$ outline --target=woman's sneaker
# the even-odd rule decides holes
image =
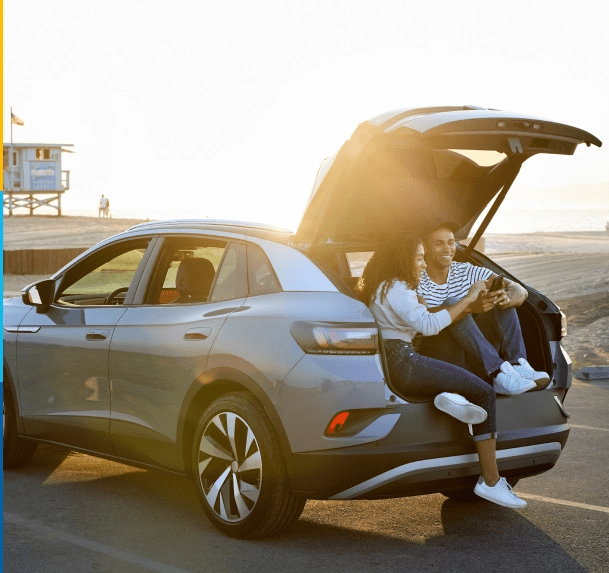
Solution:
[[[493,386],[497,394],[514,395],[521,394],[533,389],[537,389],[537,385],[533,380],[525,378],[516,372],[514,368],[510,363],[506,361],[500,367],[500,373],[493,379]]]
[[[527,502],[521,499],[512,491],[512,487],[508,484],[505,478],[500,478],[498,482],[492,487],[488,486],[481,475],[474,490],[475,494],[487,500],[505,507],[516,509],[523,509],[527,507]]]
[[[535,381],[537,390],[543,390],[550,384],[550,377],[547,373],[540,371],[535,371],[523,357],[518,359],[519,364],[513,365],[513,368],[519,376]]]
[[[467,424],[479,424],[486,420],[487,416],[487,412],[482,408],[473,404],[460,395],[452,393],[445,392],[435,396],[434,403],[438,409]]]

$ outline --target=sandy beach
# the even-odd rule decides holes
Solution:
[[[567,232],[563,233],[535,233],[515,235],[485,234],[485,253],[501,266],[529,286],[539,290],[556,302],[569,318],[569,333],[564,343],[574,363],[574,370],[584,366],[609,364],[609,232]],[[78,247],[86,248],[143,221],[130,219],[102,219],[90,217],[15,216],[4,218],[4,249],[9,250]],[[17,295],[24,286],[47,277],[39,275],[4,275],[4,295]]]

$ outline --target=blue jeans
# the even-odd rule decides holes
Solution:
[[[519,321],[515,308],[501,309],[495,306],[491,311],[474,315],[469,315],[447,327],[436,336],[422,338],[420,351],[423,355],[445,361],[470,370],[483,377],[488,376],[497,370],[504,361],[515,364],[519,358],[526,358],[526,351]],[[447,305],[454,304],[458,299],[450,297],[443,303]]]
[[[459,394],[471,402],[483,408],[487,413],[487,419],[480,424],[472,425],[474,442],[496,437],[496,397],[495,390],[487,383],[470,372],[452,364],[417,354],[411,344],[397,339],[391,339],[383,341],[391,382],[397,392],[405,395],[414,394],[431,398],[443,392],[449,392]]]

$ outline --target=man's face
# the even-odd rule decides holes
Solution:
[[[447,269],[452,262],[456,252],[455,240],[453,232],[449,229],[443,227],[433,231],[426,236],[425,241],[426,251],[425,256],[428,267],[439,269]]]

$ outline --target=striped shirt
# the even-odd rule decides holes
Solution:
[[[448,297],[455,297],[460,300],[465,296],[473,283],[480,280],[486,280],[492,275],[491,271],[483,267],[475,266],[469,263],[454,262],[450,265],[447,282],[439,285],[432,281],[425,270],[424,271],[417,289],[417,293],[424,298],[430,308],[441,305]]]

